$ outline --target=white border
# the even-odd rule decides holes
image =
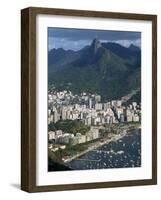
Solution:
[[[36,21],[36,25],[37,46],[36,50],[37,54],[36,62],[37,76],[37,106],[36,108],[37,112],[36,131],[37,129],[36,146],[36,183],[38,186],[43,185],[66,184],[80,183],[101,182],[115,181],[130,180],[151,179],[152,177],[152,104],[152,26],[151,22],[147,21],[112,19],[105,19],[85,17],[79,17],[38,15]],[[48,172],[47,169],[47,103],[47,68],[48,70],[47,61],[47,28],[50,27],[78,28],[91,29],[135,31],[141,32],[142,37],[141,41],[142,53],[142,79],[141,77],[142,85],[142,167],[138,168],[110,169],[90,170],[55,172]]]

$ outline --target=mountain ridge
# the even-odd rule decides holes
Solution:
[[[130,46],[127,48],[119,44],[115,43],[101,43],[96,37],[90,45],[85,47],[78,51],[67,50],[61,49],[50,51],[48,55],[48,59],[49,65],[48,67],[49,71],[48,75],[49,79],[49,85],[53,84],[58,90],[65,89],[70,90],[75,93],[79,93],[83,91],[97,93],[101,95],[106,99],[110,99],[119,98],[134,89],[141,88],[141,52],[138,47]],[[53,65],[53,59],[55,63]]]

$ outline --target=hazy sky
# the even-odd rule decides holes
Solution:
[[[97,37],[101,42],[116,42],[122,45],[127,47],[131,44],[133,44],[140,47],[141,45],[141,33],[139,32],[118,31],[99,30],[83,29],[78,29],[60,28],[48,28],[48,44],[49,50],[53,48],[62,48],[66,50],[69,49],[75,50],[75,51],[80,49],[87,45],[91,44],[92,40]]]

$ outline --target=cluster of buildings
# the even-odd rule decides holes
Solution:
[[[65,133],[61,130],[53,131],[49,131],[48,134],[48,138],[50,142],[49,147],[50,149],[51,147],[52,151],[56,151],[60,149],[65,149],[66,147],[66,145],[74,145],[83,143],[99,138],[100,134],[99,133],[99,129],[97,128],[91,127],[90,131],[88,131],[85,135],[80,133],[73,134],[71,133]]]
[[[99,95],[90,94],[82,93],[79,97],[78,95],[74,95],[70,92],[64,91],[60,92],[55,92],[51,94],[48,95],[48,124],[53,123],[55,123],[60,120],[64,120],[68,119],[73,120],[81,120],[85,124],[89,126],[99,126],[105,124],[124,122],[139,122],[141,119],[141,104],[137,104],[136,102],[132,102],[132,104],[125,106],[122,105],[123,101],[121,100],[113,100],[109,102],[102,103],[101,100],[101,96]]]
[[[61,145],[74,145],[87,142],[95,139],[99,138],[99,127],[106,124],[109,124],[125,122],[141,122],[141,104],[137,104],[136,102],[132,102],[129,106],[124,106],[122,100],[114,100],[107,102],[101,102],[101,96],[96,94],[91,94],[83,93],[80,95],[75,95],[68,91],[55,92],[57,91],[48,94],[48,124],[53,124],[60,120],[80,120],[86,125],[90,126],[90,130],[86,134],[76,133],[75,134],[69,133],[65,133],[61,130],[51,131],[48,132],[49,141],[54,141],[54,144],[59,144],[62,149],[66,147]],[[53,143],[50,143],[51,149]]]

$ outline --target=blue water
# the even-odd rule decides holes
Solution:
[[[87,153],[84,155],[66,164],[66,165],[75,170],[96,169],[118,168],[135,167],[141,167],[141,130],[135,130],[122,138],[119,140],[111,142],[100,147]]]

